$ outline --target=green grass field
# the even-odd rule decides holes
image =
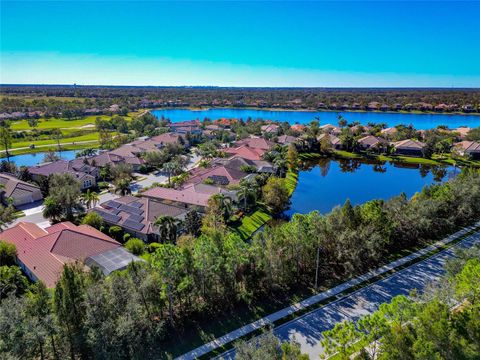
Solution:
[[[78,149],[94,147],[98,147],[98,141],[99,135],[95,128],[95,122],[97,117],[107,120],[111,119],[111,116],[103,115],[99,116],[89,116],[79,119],[70,120],[62,118],[52,118],[48,119],[42,118],[39,119],[38,126],[34,129],[44,130],[60,129],[62,134],[61,144],[68,144],[69,149]],[[44,135],[39,138],[34,140],[17,139],[13,139],[11,149],[22,148],[28,148],[31,144],[35,145],[36,149],[31,149],[11,150],[12,154],[18,155],[20,154],[40,152],[56,149],[57,141]],[[34,130],[29,125],[27,120],[11,121],[11,131],[24,131],[28,132]],[[123,116],[127,121],[131,120],[142,112],[130,112],[127,116]],[[74,145],[70,143],[84,142],[88,140],[88,143]],[[53,146],[47,147],[44,145],[51,145]]]
[[[267,222],[272,219],[272,217],[267,210],[260,207],[250,215],[243,217],[239,226],[232,228],[233,231],[240,235],[241,238],[245,240],[250,238],[253,234],[256,231]]]
[[[88,141],[98,141],[98,132],[91,132],[81,136],[71,137],[65,137],[60,140],[60,144],[67,143],[79,142]],[[44,140],[28,141],[12,142],[12,148],[15,149],[15,148],[28,147],[33,144],[37,147],[43,145],[57,145],[57,141],[54,139],[48,139]]]
[[[38,126],[35,128],[40,130],[53,129],[87,129],[90,124],[90,129],[95,129],[95,122],[97,117],[100,117],[102,119],[107,120],[111,119],[111,116],[103,115],[93,115],[78,119],[74,119],[70,120],[62,118],[48,118],[50,119],[40,118],[39,121]],[[11,122],[11,129],[14,131],[22,131],[33,130],[29,125],[27,120],[19,120]],[[130,113],[129,115],[124,117],[127,121],[131,120],[136,113]]]

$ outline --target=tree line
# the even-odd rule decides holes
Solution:
[[[23,296],[21,291],[12,291],[5,295],[0,305],[0,351],[14,357],[25,358],[66,358],[103,358],[139,358],[156,354],[160,357],[165,355],[163,345],[167,339],[179,334],[196,319],[211,322],[223,313],[245,305],[253,308],[264,301],[304,289],[315,289],[334,280],[356,275],[377,266],[390,256],[405,249],[428,243],[478,219],[480,212],[480,172],[466,169],[458,177],[446,183],[428,186],[411,198],[401,195],[387,201],[374,200],[354,207],[348,201],[325,216],[315,212],[305,215],[294,215],[291,221],[267,228],[247,244],[224,225],[221,213],[213,211],[205,216],[200,236],[187,235],[179,237],[176,244],[157,244],[151,251],[149,261],[142,264],[132,264],[127,270],[104,277],[96,270],[85,274],[79,265],[67,265],[59,282],[52,293],[39,284],[31,286]]]
[[[133,87],[69,86],[2,85],[1,90],[7,96],[0,100],[0,106],[7,113],[21,112],[25,113],[39,111],[48,116],[57,116],[62,113],[70,118],[86,115],[85,110],[108,114],[110,105],[118,105],[120,114],[126,115],[126,111],[149,107],[202,106],[216,106],[315,109],[346,110],[366,110],[372,102],[377,102],[379,111],[382,105],[386,105],[388,110],[423,111],[433,111],[436,105],[447,104],[447,108],[438,109],[438,111],[454,111],[477,112],[480,101],[480,92],[476,89],[383,89],[367,88],[363,89],[319,88],[243,88],[191,87]],[[464,105],[471,105],[470,109],[463,109]]]

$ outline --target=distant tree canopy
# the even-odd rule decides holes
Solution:
[[[119,118],[113,122],[115,127],[121,134],[128,131],[126,124],[121,120],[121,116],[127,115],[128,111],[152,107],[205,106],[211,107],[218,106],[304,109],[357,110],[389,110],[454,112],[478,112],[480,104],[480,91],[476,89],[377,89],[373,88],[355,89],[333,88],[329,89],[309,88],[216,88],[202,87],[134,87],[70,86],[2,85],[0,89],[5,96],[0,100],[0,105],[4,112],[11,113],[17,112],[24,113],[24,117],[38,117],[37,111],[48,117],[60,116],[71,119],[90,114],[112,114],[111,105],[116,108],[115,113]],[[139,133],[152,131],[146,122],[135,122],[132,128]],[[22,96],[28,94],[28,99]],[[31,97],[38,97],[31,101]],[[35,114],[30,116],[31,111]]]

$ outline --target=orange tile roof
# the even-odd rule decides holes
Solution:
[[[21,222],[15,226],[0,233],[0,239],[4,240],[15,245],[17,250],[17,258],[37,279],[43,281],[47,287],[54,287],[60,276],[66,263],[81,261],[90,256],[122,246],[119,243],[97,230],[87,225],[75,226],[74,224],[67,222],[54,225],[43,230],[34,223]]]

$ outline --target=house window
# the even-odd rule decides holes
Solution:
[[[84,183],[84,188],[90,187],[92,184],[91,180],[85,180]]]

